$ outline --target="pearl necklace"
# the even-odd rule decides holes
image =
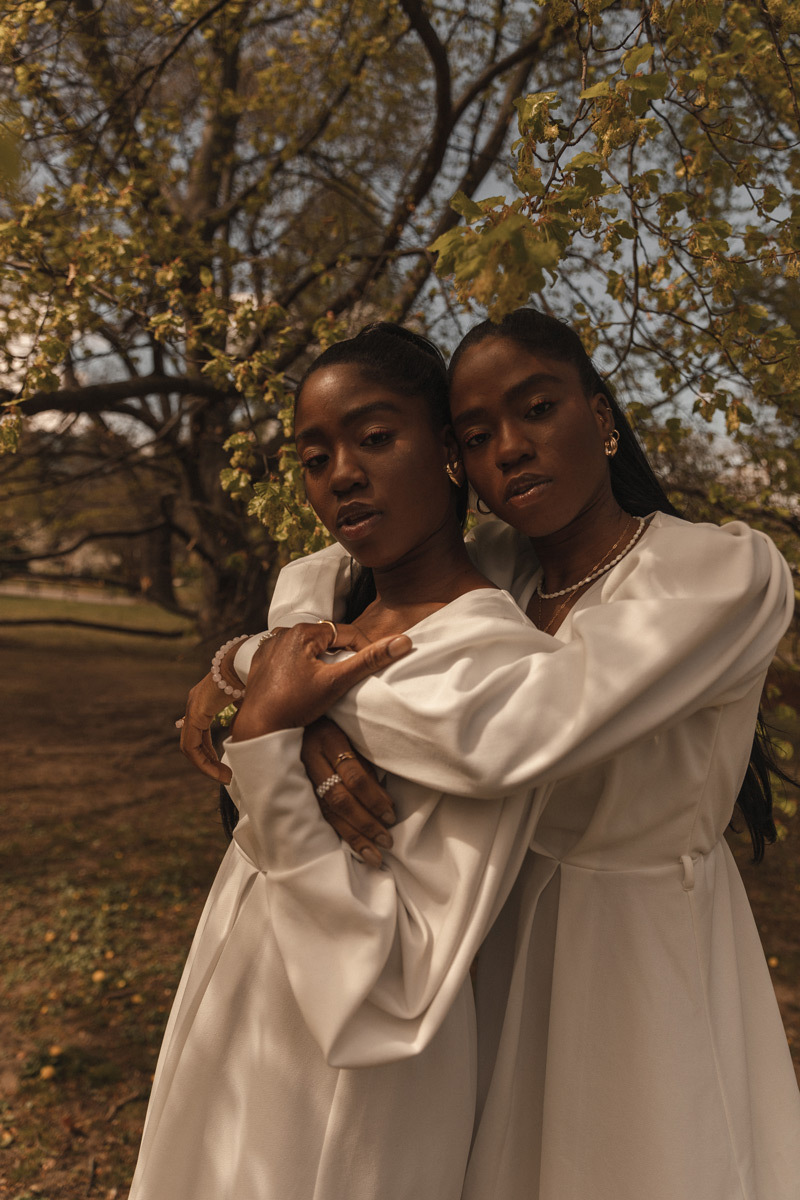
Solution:
[[[630,540],[619,554],[604,565],[600,565],[605,557],[616,549],[625,534],[625,529],[610,550],[605,553],[599,563],[583,578],[576,583],[558,591],[546,592],[542,590],[542,579],[535,589],[538,597],[544,600],[554,599],[576,591],[595,579],[607,572],[619,562],[633,547],[639,539],[644,531],[648,520],[640,515],[637,519],[637,529]]]

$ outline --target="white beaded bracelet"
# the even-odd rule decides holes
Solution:
[[[220,669],[222,660],[230,648],[249,638],[250,634],[243,634],[230,640],[218,649],[212,660],[211,667],[211,676],[218,687],[233,701],[241,700],[245,694],[245,688],[236,688],[226,682],[222,676]]]

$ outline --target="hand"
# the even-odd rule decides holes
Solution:
[[[412,647],[411,640],[404,635],[383,638],[370,644],[361,631],[351,626],[321,622],[317,624],[299,624],[289,629],[277,631],[275,636],[262,641],[252,661],[246,694],[232,732],[232,741],[245,740],[280,730],[307,726],[325,714],[335,701],[363,679],[408,653]],[[332,648],[355,649],[353,656],[343,662],[325,663],[320,656]]]
[[[381,848],[388,849],[392,844],[391,836],[383,826],[394,824],[395,816],[392,800],[376,780],[373,767],[354,750],[346,736],[335,723],[326,718],[322,718],[305,729],[301,757],[308,776],[315,789],[335,772],[343,781],[334,785],[318,803],[324,817],[340,837],[371,866],[380,867],[382,863]],[[350,757],[341,760],[343,753]]]
[[[230,704],[230,699],[222,692],[209,673],[189,691],[180,739],[181,751],[197,769],[210,778],[222,784],[230,783],[232,773],[228,767],[220,762],[212,743],[210,728],[216,716]]]

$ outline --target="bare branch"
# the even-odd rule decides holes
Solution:
[[[152,374],[130,379],[34,393],[30,398],[13,403],[12,407],[27,415],[51,411],[86,413],[98,411],[123,411],[128,415],[147,423],[141,412],[134,409],[122,409],[121,405],[127,400],[161,393],[193,396],[210,401],[222,401],[235,395],[235,391],[224,393],[205,380]]]

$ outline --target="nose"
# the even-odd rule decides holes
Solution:
[[[495,432],[494,447],[496,465],[500,471],[506,471],[515,466],[520,462],[535,457],[535,449],[526,435],[524,428],[519,421],[505,420],[500,423]]]
[[[329,479],[331,491],[338,496],[346,495],[355,488],[365,487],[369,481],[364,468],[350,447],[339,446],[332,454],[332,467]]]

